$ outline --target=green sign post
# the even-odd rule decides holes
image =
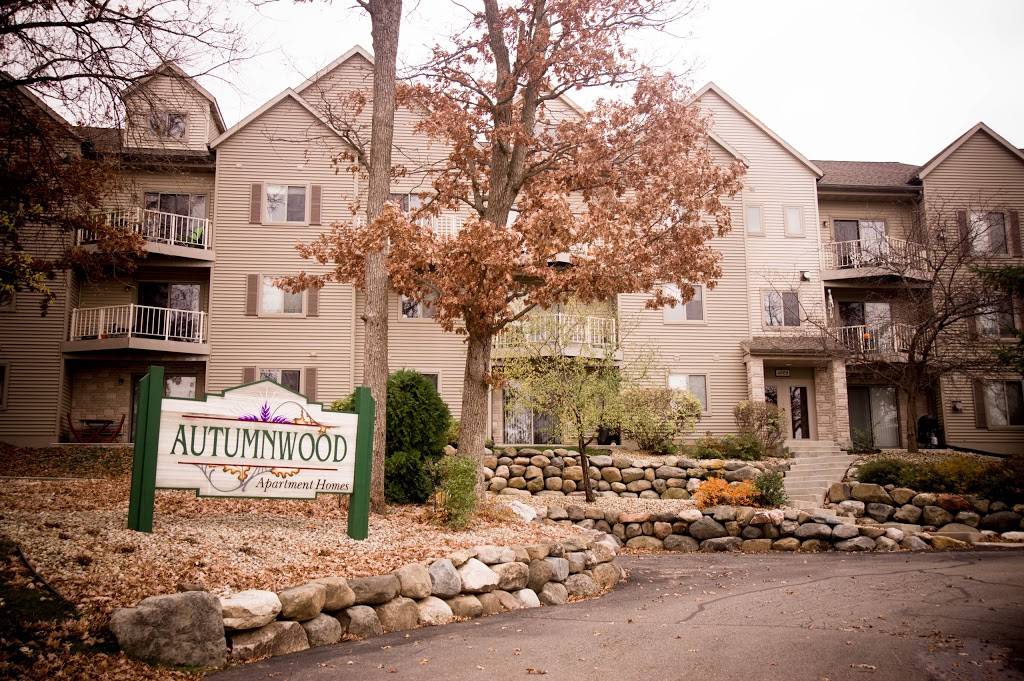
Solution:
[[[367,387],[355,388],[355,413],[332,412],[281,385],[267,380],[239,386],[198,399],[164,398],[164,367],[153,366],[139,383],[128,527],[137,531],[152,532],[155,489],[189,489],[204,497],[283,499],[312,499],[321,494],[350,494],[347,533],[352,539],[362,540],[368,537],[369,499],[375,403]]]

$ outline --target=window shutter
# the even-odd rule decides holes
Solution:
[[[1010,255],[1014,257],[1021,257],[1022,255],[1020,222],[1018,211],[1012,210],[1009,213],[1009,247]]]
[[[984,396],[984,386],[983,382],[975,379],[973,387],[974,411],[976,428],[981,429],[987,429],[988,427]]]
[[[319,300],[320,288],[311,285],[306,291],[306,317],[319,317]]]
[[[258,310],[259,274],[249,274],[247,277],[246,294],[245,311],[246,316],[258,316]]]
[[[303,369],[304,379],[304,394],[309,401],[315,401],[317,392],[317,375],[318,371],[316,367],[306,367]]]
[[[321,211],[322,185],[315,184],[311,186],[310,209],[310,225],[321,225]]]
[[[260,224],[262,221],[262,201],[263,187],[262,183],[251,183],[250,212],[249,220],[250,224]]]
[[[971,242],[966,211],[957,211],[957,219],[960,244],[960,248],[961,256],[965,257],[971,255]]]
[[[242,372],[242,384],[248,384],[256,382],[256,367],[243,367]]]

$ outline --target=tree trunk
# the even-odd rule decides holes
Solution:
[[[909,452],[918,452],[918,430],[917,426],[918,416],[918,392],[917,387],[905,390],[907,402],[905,432],[906,430],[906,447]]]
[[[460,454],[482,460],[486,435],[488,404],[488,386],[486,379],[491,353],[492,339],[489,335],[481,336],[470,329],[467,346],[458,449]],[[482,494],[483,488],[482,474],[478,474],[478,488]]]
[[[374,53],[373,101],[368,177],[367,210],[368,225],[380,212],[390,192],[392,149],[394,129],[397,51],[402,4],[401,0],[370,0],[365,6],[371,18],[372,41]],[[365,331],[363,381],[370,389],[376,403],[376,417],[374,431],[370,501],[372,511],[380,513],[385,510],[384,482],[386,441],[386,388],[388,373],[388,305],[389,281],[387,263],[387,246],[366,256],[363,286],[365,297],[363,319]]]
[[[586,502],[594,502],[595,500],[591,478],[589,474],[590,470],[588,458],[586,454],[586,448],[588,444],[587,440],[580,438],[578,444],[583,475],[583,479],[585,498]]]

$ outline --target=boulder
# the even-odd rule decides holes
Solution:
[[[875,540],[875,551],[896,551],[899,547],[899,542],[886,536],[884,536]]]
[[[541,603],[545,605],[560,605],[566,603],[568,596],[568,592],[567,588],[564,584],[557,582],[547,582],[537,595]]]
[[[302,625],[296,621],[276,621],[257,629],[238,633],[232,636],[231,657],[233,661],[245,661],[264,657],[284,655],[304,650],[310,647],[306,632]]]
[[[712,516],[718,522],[726,522],[736,520],[737,516],[737,511],[736,507],[725,505],[720,505],[706,509],[705,513]]]
[[[276,593],[263,590],[245,590],[220,599],[224,628],[230,631],[235,630],[243,630],[259,628],[275,620],[282,607],[281,602]]]
[[[801,525],[797,528],[794,534],[796,538],[803,539],[829,539],[832,535],[832,528],[828,524],[809,522]]]
[[[888,504],[874,503],[868,503],[866,506],[866,513],[868,516],[881,523],[887,521],[892,516],[896,509],[892,506]]]
[[[873,550],[876,544],[875,540],[865,536],[861,536],[838,542],[835,545],[836,550],[848,552],[867,551]]]
[[[346,609],[338,613],[337,617],[339,621],[349,634],[358,638],[369,638],[383,635],[383,628],[374,608],[363,605],[358,605]]]
[[[921,522],[925,525],[930,525],[935,527],[939,527],[947,524],[953,522],[953,515],[944,509],[936,505],[928,505],[923,508]]]
[[[938,534],[934,534],[931,539],[932,548],[936,550],[961,550],[970,548],[970,544],[955,538]]]
[[[990,513],[982,518],[980,525],[981,528],[1002,532],[1013,531],[1021,528],[1021,514],[1011,511],[1004,510]]]
[[[969,543],[975,543],[982,540],[982,534],[974,527],[960,523],[950,523],[941,527],[933,536],[940,536],[951,537]]]
[[[972,511],[959,511],[954,518],[955,522],[970,526],[970,527],[977,528],[981,520],[980,514]]]
[[[399,580],[401,596],[412,599],[424,599],[432,594],[432,583],[431,576],[426,566],[420,563],[413,563],[401,567],[393,573]]]
[[[562,582],[569,576],[569,563],[567,559],[560,557],[550,557],[543,559],[551,565],[553,570],[551,581]]]
[[[227,650],[220,601],[216,596],[203,591],[191,591],[146,598],[133,608],[118,608],[111,614],[110,627],[122,649],[130,656],[152,664],[206,668],[223,666],[226,660]]]
[[[355,578],[348,581],[349,586],[353,590],[356,604],[361,605],[377,605],[385,603],[397,597],[401,589],[399,578],[393,574]]]
[[[937,499],[937,495],[932,493],[919,493],[914,496],[911,502],[914,505],[922,508],[928,505],[935,505]]]
[[[477,597],[481,605],[481,616],[487,616],[497,614],[506,610],[496,592],[491,592],[478,594]]]
[[[537,511],[531,506],[517,500],[514,500],[507,505],[523,522],[532,522],[537,516]]]
[[[704,540],[721,537],[726,537],[728,533],[724,526],[710,517],[702,516],[699,520],[691,523],[688,529],[690,535],[699,540]]]
[[[723,551],[734,551],[739,550],[743,540],[738,537],[720,537],[708,539],[700,543],[700,549],[703,551],[710,551],[714,552]]]
[[[526,564],[518,562],[508,562],[495,565],[491,568],[498,576],[497,589],[509,591],[521,589],[526,587],[528,583],[529,573],[529,569]]]
[[[416,602],[409,598],[399,596],[375,608],[379,620],[385,632],[401,631],[414,628],[418,625],[419,613]]]
[[[466,593],[481,593],[493,590],[498,587],[499,577],[495,572],[477,558],[471,558],[457,569],[461,580],[461,592]]]
[[[482,605],[479,599],[474,595],[465,594],[457,596],[446,601],[455,617],[470,618],[481,616],[482,612]]]
[[[853,499],[867,503],[875,503],[892,504],[893,500],[881,485],[866,483],[857,483],[852,485],[851,491],[851,495]]]
[[[835,503],[839,503],[849,499],[850,493],[850,485],[846,483],[837,482],[830,485],[827,495],[830,502]]]
[[[550,544],[545,544],[532,544],[524,547],[530,561],[542,559],[550,555]]]
[[[839,541],[852,539],[860,535],[860,531],[858,527],[854,525],[845,524],[841,524],[834,527],[832,533],[832,539],[835,541]]]
[[[627,547],[632,549],[647,550],[660,550],[664,548],[663,541],[655,537],[640,535],[629,539],[626,543]]]
[[[840,513],[851,516],[860,517],[864,515],[866,508],[866,506],[864,502],[853,500],[842,500],[837,506]]]
[[[595,595],[600,592],[600,588],[595,580],[589,574],[582,573],[572,575],[566,580],[564,585],[567,590],[570,597],[579,598],[585,598]]]
[[[808,539],[801,542],[800,551],[803,552],[821,552],[826,551],[831,547],[831,543],[826,540],[820,539]]]
[[[346,579],[342,577],[331,576],[312,580],[313,583],[321,584],[326,588],[325,601],[322,609],[327,612],[331,612],[344,609],[355,604],[355,594],[349,586]]]
[[[459,594],[462,588],[461,577],[451,561],[445,557],[432,562],[428,568],[432,586],[431,595],[444,599],[453,597]]]
[[[593,578],[600,588],[605,589],[612,589],[622,579],[622,571],[615,563],[601,563],[592,569]]]
[[[1012,531],[1008,532],[1005,532],[1001,534],[1002,539],[1013,542],[1024,542],[1024,532],[1020,531]]]
[[[794,537],[788,537],[776,540],[772,543],[772,550],[783,551],[795,551],[799,549],[801,544],[800,540]]]
[[[300,621],[312,619],[320,614],[326,600],[326,588],[323,584],[315,583],[309,583],[277,592],[282,606],[279,616],[282,619]]]
[[[483,594],[480,596],[493,596],[497,598],[504,610],[511,611],[517,610],[525,607],[522,601],[521,601],[514,595],[506,591],[497,590],[487,594]]]
[[[530,588],[515,591],[514,595],[522,605],[522,607],[529,608],[540,607],[541,604],[535,591]]]
[[[902,505],[910,503],[916,494],[914,490],[907,488],[893,488],[889,493],[896,505]]]
[[[314,618],[300,624],[305,632],[309,647],[316,647],[326,645],[332,645],[339,642],[344,634],[341,624],[336,618],[325,614],[321,614]]]
[[[745,466],[736,470],[728,471],[725,474],[726,481],[730,482],[754,480],[760,473],[760,471],[752,466]]]
[[[748,539],[743,541],[740,545],[740,550],[745,553],[767,553],[772,549],[773,539],[762,538],[760,539]]]
[[[589,457],[589,462],[591,466],[599,468],[605,468],[613,465],[611,455],[595,455]]]
[[[913,551],[921,551],[929,549],[929,545],[916,535],[910,535],[905,537],[900,543],[900,546],[905,549]]]
[[[910,504],[906,504],[897,509],[893,516],[893,519],[902,523],[916,524],[920,520],[922,513],[921,508],[915,505]]]

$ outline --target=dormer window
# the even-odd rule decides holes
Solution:
[[[160,137],[170,139],[179,140],[184,138],[186,130],[186,115],[180,112],[160,111],[154,111],[149,114],[149,125],[151,132]]]

